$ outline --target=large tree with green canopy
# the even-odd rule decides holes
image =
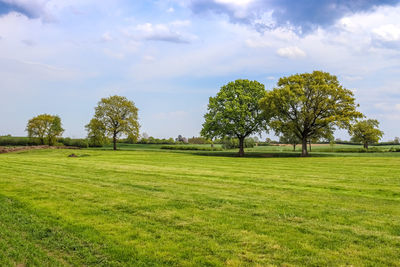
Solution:
[[[95,135],[96,137],[102,139],[104,135],[111,137],[113,141],[113,149],[117,150],[117,140],[121,134],[123,134],[132,139],[137,139],[139,135],[138,110],[133,102],[124,97],[115,95],[107,98],[102,98],[95,109],[95,113],[94,117],[86,127],[89,133],[89,137]]]
[[[285,133],[290,129],[302,142],[302,156],[308,156],[307,145],[307,140],[323,135],[336,128],[344,128],[348,129],[354,120],[364,116],[357,109],[353,92],[345,88],[339,83],[337,77],[326,72],[319,71],[315,71],[311,73],[298,74],[281,78],[278,82],[277,87],[267,93],[260,103],[261,107],[271,115],[270,127],[277,133]]]
[[[234,82],[230,82],[222,87],[215,97],[209,97],[208,111],[204,116],[205,120],[201,131],[201,135],[208,139],[229,137],[232,138],[238,138],[239,142],[239,156],[244,156],[244,142],[245,138],[252,134],[260,133],[267,130],[266,123],[266,117],[258,102],[266,93],[264,85],[256,81],[238,79]]]
[[[48,145],[55,145],[57,137],[60,137],[64,131],[62,127],[61,120],[59,116],[55,115],[45,114],[41,114],[29,120],[26,129],[28,133],[29,138],[38,138],[43,146],[47,142]]]
[[[382,137],[384,133],[378,128],[380,123],[376,120],[372,119],[367,119],[369,120],[363,120],[356,123],[350,128],[349,132],[352,137],[351,141],[355,142],[362,143],[365,149],[368,149],[369,144],[377,143]]]

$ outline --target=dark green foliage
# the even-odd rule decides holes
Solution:
[[[363,120],[356,123],[350,128],[349,132],[352,136],[351,141],[356,142],[362,143],[363,144],[365,149],[368,149],[369,145],[372,144],[378,143],[378,142],[382,137],[384,133],[378,129],[380,123],[376,120],[372,119],[367,119],[369,120]]]
[[[239,148],[239,139],[237,138],[224,138],[222,141],[222,148],[225,149],[232,149]],[[245,138],[244,143],[244,148],[250,148],[254,147],[255,143],[254,139],[250,138]]]
[[[142,138],[136,143],[141,144],[174,144],[176,143],[173,138],[165,139],[166,138],[162,139],[155,138],[151,136],[147,138]]]
[[[51,146],[56,145],[56,140],[61,136],[64,131],[61,121],[60,117],[56,115],[45,114],[41,114],[29,120],[26,129],[28,133],[28,137],[33,138],[39,138],[41,146],[46,144]]]
[[[160,149],[175,150],[192,150],[197,151],[195,150],[204,151],[222,151],[222,148],[218,147],[209,147],[199,146],[181,145],[168,145],[170,146],[165,145],[160,147],[162,148]]]
[[[239,79],[233,82],[230,82],[222,87],[215,97],[210,97],[207,112],[204,116],[205,120],[201,131],[201,135],[206,138],[211,140],[215,138],[239,138],[239,156],[244,156],[244,139],[251,135],[267,131],[267,112],[263,112],[260,106],[259,101],[266,93],[264,85],[256,81],[243,80]]]
[[[139,135],[138,110],[133,101],[128,100],[126,97],[114,95],[107,98],[103,98],[100,100],[95,108],[95,114],[93,118],[86,127],[88,132],[88,136],[92,141],[90,142],[97,145],[103,143],[104,138],[108,137],[112,138],[113,145],[113,149],[117,150],[117,141],[121,135],[126,135],[131,142],[138,140]]]
[[[337,77],[326,72],[319,71],[315,71],[311,73],[298,74],[287,77],[280,78],[278,82],[277,87],[267,93],[265,97],[259,103],[265,111],[272,116],[270,122],[270,126],[276,133],[280,134],[290,132],[294,133],[298,138],[302,140],[302,156],[308,156],[307,141],[321,138],[330,139],[333,131],[337,128],[348,129],[354,120],[363,116],[357,109],[353,92],[343,87],[339,82]]]
[[[41,142],[39,138],[20,137],[4,136],[0,138],[0,146],[36,146],[41,145]],[[66,137],[68,138],[58,138],[54,144],[54,145],[61,146],[70,146],[83,148],[87,148],[88,146],[88,141],[85,139],[73,139]]]
[[[87,139],[73,139],[66,137],[68,138],[59,138],[57,141],[65,146],[69,146],[76,147],[85,148],[89,147],[89,144]]]
[[[1,137],[0,138],[0,146],[33,146],[40,145],[41,143],[41,142],[38,138],[20,137],[3,136]]]
[[[89,146],[92,147],[102,147],[107,144],[108,144],[109,140],[106,135],[106,128],[103,123],[95,118],[93,118],[85,127],[88,133]]]
[[[211,144],[212,142],[203,137],[195,137],[193,136],[192,138],[188,138],[188,143],[191,144]]]
[[[391,147],[389,150],[389,152],[400,152],[400,147]]]

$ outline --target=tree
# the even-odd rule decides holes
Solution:
[[[62,127],[61,120],[59,116],[46,114],[41,114],[29,120],[26,129],[30,138],[34,138],[37,137],[42,145],[43,145],[46,141],[48,145],[54,145],[57,138],[61,136],[64,131]]]
[[[223,86],[215,97],[209,97],[208,111],[204,116],[205,120],[201,131],[201,135],[208,139],[212,139],[216,137],[222,138],[226,137],[233,138],[238,138],[239,142],[239,157],[244,156],[244,141],[246,137],[254,133],[260,133],[266,129],[266,117],[260,107],[259,101],[266,93],[264,85],[256,81],[242,80],[237,80]]]
[[[187,138],[182,136],[183,135],[178,135],[178,136],[175,140],[176,142],[187,143],[188,143],[188,139]]]
[[[279,139],[279,142],[283,144],[291,144],[293,147],[293,151],[297,150],[296,149],[297,144],[301,143],[301,139],[293,132],[295,131],[284,131],[286,132],[282,132],[282,134]]]
[[[399,137],[395,137],[393,141],[395,144],[400,144],[400,138]]]
[[[350,128],[349,132],[352,137],[351,141],[355,142],[362,143],[365,149],[368,149],[369,144],[377,143],[382,137],[384,133],[378,129],[379,125],[378,121],[373,119],[369,119],[367,120],[363,120],[356,123]]]
[[[276,88],[268,92],[264,98],[259,102],[264,110],[269,112],[272,117],[270,123],[271,128],[277,133],[283,133],[289,129],[302,141],[302,156],[308,156],[307,145],[307,140],[311,139],[327,129],[344,128],[348,129],[354,120],[363,116],[363,115],[355,109],[359,106],[355,102],[352,91],[346,89],[338,82],[337,77],[325,72],[315,71],[312,73],[296,74],[288,77],[284,77],[279,80]]]
[[[93,147],[101,147],[108,143],[108,139],[105,133],[106,133],[106,129],[103,123],[98,120],[94,117],[85,127],[88,133],[89,145]]]
[[[330,126],[326,127],[327,128],[322,128],[316,131],[314,135],[308,140],[309,142],[309,149],[311,152],[312,147],[312,143],[317,143],[322,141],[329,142],[333,139],[334,139],[334,129],[331,124]]]
[[[115,95],[107,98],[102,98],[95,109],[95,114],[93,119],[87,126],[88,131],[97,132],[101,133],[105,136],[111,137],[113,141],[113,149],[117,150],[117,139],[123,134],[132,140],[137,140],[139,133],[138,110],[132,101],[130,101],[125,97]],[[94,129],[91,129],[93,125]]]

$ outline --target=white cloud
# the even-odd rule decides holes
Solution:
[[[171,22],[170,25],[176,27],[187,27],[191,25],[191,21],[189,20],[178,20]]]
[[[290,47],[280,48],[277,50],[277,54],[282,57],[293,59],[302,58],[306,57],[306,53],[302,50],[299,48],[295,46]]]
[[[389,42],[395,41],[399,41],[400,39],[400,27],[399,25],[387,24],[388,25],[383,25],[372,30],[373,33],[378,39]]]
[[[46,21],[49,22],[49,21],[53,21],[54,19],[53,15],[49,12],[48,7],[50,0],[2,0],[2,2],[19,7],[21,13],[31,18],[41,18]]]
[[[156,61],[156,58],[152,56],[148,55],[144,55],[146,56],[143,56],[143,60],[146,62],[152,62]]]
[[[194,35],[189,33],[179,31],[180,26],[181,27],[190,25],[190,21],[175,21],[168,24],[154,24],[150,23],[140,24],[136,26],[133,30],[125,30],[126,34],[136,39],[141,39],[148,40],[169,42],[176,43],[189,43],[198,38]]]
[[[216,4],[217,3],[228,5],[233,5],[242,7],[246,7],[247,6],[253,2],[255,1],[253,0],[215,0]]]
[[[266,40],[258,39],[259,40],[253,39],[247,39],[246,41],[246,45],[251,48],[260,48],[271,47],[271,42]]]
[[[108,32],[106,32],[102,34],[101,39],[102,41],[107,42],[112,41],[113,39],[110,33]]]

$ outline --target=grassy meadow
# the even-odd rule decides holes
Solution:
[[[155,145],[121,145],[122,150],[94,149],[71,150],[57,149],[37,150],[0,154],[0,266],[163,266],[167,265],[184,266],[300,266],[400,266],[400,153],[329,153],[316,146],[311,158],[294,157],[299,153],[290,151],[291,147],[257,147],[247,150],[249,157],[243,158],[233,157],[236,151],[166,151]],[[67,157],[74,152],[78,157]]]

